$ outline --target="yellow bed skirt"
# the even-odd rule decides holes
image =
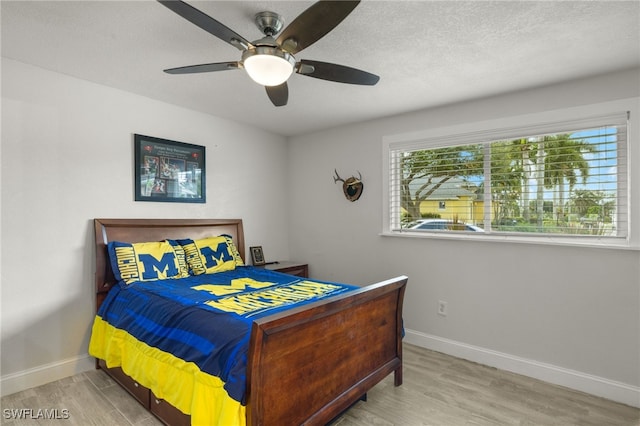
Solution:
[[[203,372],[193,362],[187,362],[168,353],[147,345],[123,330],[115,328],[97,315],[93,325],[89,349],[89,354],[106,362],[107,367],[121,367],[125,373],[142,385],[152,390],[157,397],[165,400],[185,414],[191,415],[191,425],[202,426],[229,426],[233,425],[242,426],[246,425],[245,406],[228,396],[221,379]]]

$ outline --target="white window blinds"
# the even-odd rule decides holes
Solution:
[[[568,122],[547,124],[518,129],[506,129],[418,141],[389,143],[389,229],[393,232],[466,232],[503,235],[594,237],[626,238],[628,229],[627,112],[610,116]]]

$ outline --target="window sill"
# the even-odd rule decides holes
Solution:
[[[379,235],[385,237],[416,238],[431,239],[501,243],[530,244],[559,246],[625,250],[640,251],[640,246],[631,245],[627,239],[621,238],[591,238],[587,239],[567,237],[553,237],[549,236],[539,237],[530,237],[511,234],[497,233],[489,234],[465,232],[419,232],[406,230],[401,232],[383,231]]]

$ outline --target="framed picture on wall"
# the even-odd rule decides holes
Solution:
[[[254,247],[250,247],[250,251],[252,260],[252,265],[257,266],[265,265],[265,261],[262,247],[260,246],[252,246]]]
[[[205,147],[186,143],[137,134],[134,134],[135,201],[206,203],[205,172]]]

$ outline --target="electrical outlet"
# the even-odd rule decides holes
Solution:
[[[444,301],[440,300],[439,302],[438,300],[438,312],[437,310],[438,315],[445,316],[446,318],[448,310],[448,305],[446,301]]]

